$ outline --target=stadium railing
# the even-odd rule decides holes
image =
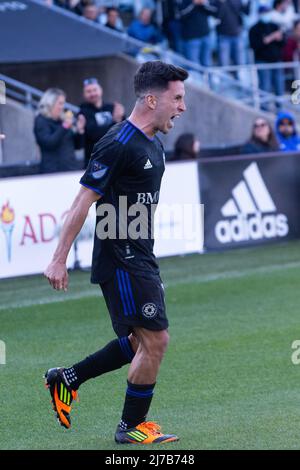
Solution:
[[[272,93],[268,93],[258,88],[257,81],[254,76],[252,81],[242,79],[238,76],[244,75],[244,70],[238,66],[236,76],[232,75],[232,70],[225,67],[214,67],[208,68],[188,60],[183,56],[164,46],[158,45],[154,46],[135,39],[126,34],[111,30],[100,24],[88,20],[83,17],[54,5],[50,7],[63,15],[71,17],[76,21],[83,22],[93,28],[100,29],[109,35],[119,37],[120,41],[120,52],[133,56],[140,62],[157,59],[163,60],[185,68],[190,71],[190,78],[195,84],[227,97],[233,100],[241,102],[248,106],[258,109],[266,102],[273,102],[277,99]],[[42,4],[39,0],[30,0],[36,3]],[[255,73],[255,69],[252,67],[250,72]]]
[[[0,73],[0,80],[4,81],[6,86],[6,97],[12,99],[28,108],[33,110],[37,109],[38,103],[44,92],[19,81]],[[66,103],[65,107],[70,110],[77,114],[79,108],[70,103]]]

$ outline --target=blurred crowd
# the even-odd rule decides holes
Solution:
[[[114,0],[44,0],[49,6],[56,5],[113,30],[124,33],[147,44],[166,46],[183,55],[186,59],[203,66],[221,65],[219,66],[242,65],[249,62],[268,65],[285,61],[298,61],[300,56],[300,0]],[[285,91],[285,72],[282,68],[272,69],[264,67],[258,71],[259,89],[281,96]]]
[[[285,61],[300,61],[300,0],[144,0],[43,0],[50,6],[58,6],[113,30],[127,34],[148,44],[167,44],[173,49],[191,61],[205,66],[218,65],[241,65],[250,61],[248,51],[252,51],[253,59],[256,63],[265,65]],[[40,102],[34,126],[34,133],[41,152],[41,173],[72,170],[87,166],[94,145],[107,131],[110,127],[126,118],[124,106],[119,102],[108,103],[103,100],[103,90],[97,78],[87,78],[83,83],[83,101],[77,114],[64,110],[66,97],[64,90],[50,89],[46,91]],[[262,153],[274,151],[300,151],[300,142],[295,121],[291,114],[281,110],[274,125],[262,116],[255,119],[247,142],[239,146],[235,153]],[[197,158],[203,153],[199,139],[192,133],[179,135],[172,152],[168,156],[168,160],[183,160]],[[285,78],[283,70],[279,68],[271,69],[262,67],[258,72],[259,84],[261,89],[280,95],[284,94]],[[84,160],[79,161],[75,154],[77,149],[84,149]]]
[[[34,134],[41,153],[41,164],[40,169],[41,173],[50,173],[62,171],[70,171],[86,167],[91,156],[94,144],[104,135],[111,126],[126,119],[125,110],[122,104],[117,102],[110,103],[103,100],[103,90],[97,78],[88,78],[84,80],[82,89],[83,99],[77,114],[65,109],[66,95],[64,91],[56,88],[47,89],[40,100],[34,124]],[[263,117],[257,117],[253,124],[251,134],[247,142],[239,146],[238,152],[242,154],[247,153],[261,153],[279,151],[300,151],[300,138],[297,133],[296,124],[292,114],[285,112],[279,112],[274,126]],[[168,161],[189,160],[203,156],[199,139],[193,133],[186,133],[179,136],[172,151],[167,154]],[[78,149],[84,149],[84,159],[80,160],[75,156]]]
[[[200,141],[194,134],[188,133],[180,135],[176,141],[174,151],[169,154],[169,160],[172,161],[195,159],[210,156],[220,156],[222,151],[228,155],[259,154],[264,154],[270,152],[289,152],[300,151],[300,137],[298,134],[295,120],[292,114],[288,112],[280,111],[278,114],[274,125],[263,116],[257,117],[253,123],[249,138],[245,143],[231,147],[219,149],[202,149]]]

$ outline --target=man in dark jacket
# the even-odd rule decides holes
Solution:
[[[245,45],[242,36],[243,23],[242,16],[244,14],[248,15],[250,11],[250,0],[213,0],[212,3],[217,9],[220,22],[217,27],[219,56],[219,62],[221,66],[227,66],[231,64],[231,59],[234,65],[240,65],[245,63]]]
[[[117,123],[122,121],[125,117],[124,112],[124,107],[119,103],[103,103],[103,90],[96,78],[92,78],[84,80],[84,86],[83,93],[85,101],[80,107],[80,114],[84,115],[86,120],[85,135],[85,167],[87,166],[95,143],[106,134],[110,127]]]
[[[210,15],[216,15],[217,10],[209,4],[207,0],[183,0],[181,7],[181,13],[182,35],[184,43],[184,54],[187,59],[205,66],[210,66],[211,64],[212,47],[208,19]]]
[[[181,30],[182,28],[180,18],[180,7],[184,0],[162,0],[161,2],[163,19],[163,23],[162,25],[164,34],[167,38],[169,42],[170,48],[174,50],[178,53],[183,54],[183,47],[182,34]]]
[[[282,60],[283,52],[284,43],[285,44],[283,32],[281,31],[279,26],[274,23],[270,22],[269,14],[270,8],[266,7],[260,7],[259,11],[260,15],[259,21],[250,29],[249,34],[250,47],[253,49],[256,63],[262,63],[269,64],[283,61]],[[280,69],[262,69],[258,71],[259,76],[260,88],[265,91],[270,93],[273,92],[280,97],[284,92],[284,80],[283,71]]]

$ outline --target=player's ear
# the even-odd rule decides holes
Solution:
[[[149,108],[153,110],[156,108],[157,103],[157,99],[154,95],[150,94],[149,93],[146,97],[146,102]]]

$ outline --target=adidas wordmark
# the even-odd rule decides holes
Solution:
[[[288,220],[286,214],[277,213],[276,207],[263,179],[256,162],[252,162],[243,173],[243,179],[232,189],[232,197],[225,203],[221,209],[222,216],[226,218],[221,220],[215,225],[215,235],[219,242],[223,244],[231,242],[239,242],[246,241],[250,239],[255,240],[267,239],[286,236],[289,231]]]

